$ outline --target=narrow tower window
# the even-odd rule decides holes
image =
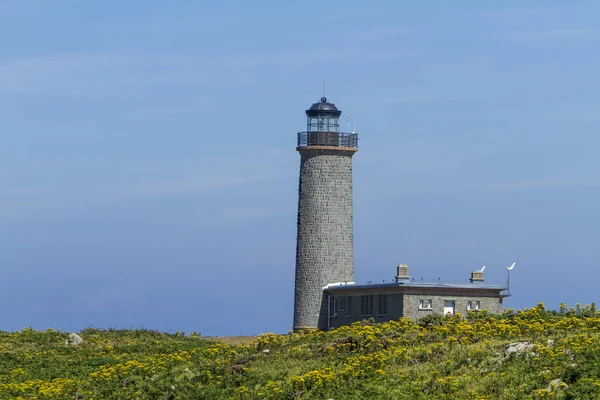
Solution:
[[[387,314],[387,295],[379,295],[378,298],[378,313],[379,315],[383,315]]]
[[[352,314],[352,298],[350,295],[348,298],[347,306],[348,304],[347,311],[347,316],[353,315]]]
[[[361,297],[361,315],[366,316],[372,315],[373,313],[373,295],[366,295]]]

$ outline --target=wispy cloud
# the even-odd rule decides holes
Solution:
[[[96,288],[88,286],[85,291],[75,294],[69,303],[72,304],[73,312],[109,312],[123,309],[124,303],[130,308],[144,306],[148,299],[147,294],[142,286],[133,282],[129,281],[125,283],[115,284],[110,284]]]
[[[227,208],[214,212],[208,213],[204,211],[197,214],[196,221],[203,224],[220,225],[225,225],[236,224],[242,222],[260,220],[273,215],[282,213],[281,209],[270,207],[263,207],[255,206],[253,207],[235,207]]]
[[[30,0],[26,1],[20,0],[4,0],[0,5],[0,18],[11,18],[38,11],[49,6],[48,2],[44,2],[36,0]]]
[[[17,221],[33,219],[48,220],[68,220],[92,213],[100,209],[117,205],[124,202],[142,200],[154,197],[178,197],[182,198],[207,194],[219,191],[264,184],[271,185],[282,178],[281,172],[272,169],[268,161],[260,163],[241,157],[223,156],[199,161],[184,161],[174,164],[133,166],[118,179],[113,178],[110,182],[98,183],[83,181],[60,182],[32,185],[10,185],[0,182],[2,189],[0,196],[0,221]],[[224,218],[240,217],[245,213],[249,215],[250,210],[239,211],[223,214]],[[277,153],[271,154],[257,151],[263,158],[278,157]],[[223,166],[216,169],[216,165]]]
[[[177,52],[166,49],[151,51],[121,47],[106,50],[73,52],[57,52],[45,55],[26,57],[0,58],[0,94],[33,94],[70,95],[90,97],[99,95],[116,94],[126,95],[135,89],[151,88],[158,86],[171,88],[179,86],[228,87],[237,87],[241,84],[254,82],[252,73],[263,73],[266,66],[295,70],[313,68],[320,63],[335,62],[351,62],[355,64],[380,63],[413,56],[414,52],[392,52],[384,48],[374,48],[367,43],[354,43],[349,38],[344,45],[332,48],[328,45],[309,49],[287,48],[274,50],[253,51],[217,50],[213,54],[194,51]],[[378,37],[395,34],[396,28],[378,27],[365,37],[376,41]]]
[[[353,32],[356,38],[360,39],[363,41],[369,41],[380,40],[388,38],[409,37],[413,37],[421,33],[421,29],[415,28],[417,27],[398,25],[377,25],[368,27],[360,29],[354,29]]]
[[[589,27],[585,28],[581,27],[569,27],[567,28],[562,28],[542,29],[525,31],[509,32],[503,33],[497,36],[501,38],[520,39],[566,39],[564,40],[573,39],[585,39],[598,37],[600,33],[598,29]]]
[[[204,176],[200,176],[195,179],[185,179],[146,181],[135,182],[130,185],[116,184],[110,185],[78,184],[49,188],[39,187],[7,190],[0,198],[0,220],[9,221],[15,221],[31,219],[52,220],[68,220],[131,200],[165,196],[170,197],[184,197],[212,192],[218,190],[254,184],[258,181],[269,180],[269,178],[255,178],[249,177],[234,179],[233,178],[218,180]]]
[[[546,5],[543,7],[516,7],[497,9],[474,10],[466,11],[462,10],[457,12],[470,17],[476,17],[491,20],[521,20],[552,15],[556,15],[556,10]]]
[[[328,13],[321,17],[322,22],[326,23],[337,22],[347,20],[345,21],[352,19],[356,17],[356,13],[348,11],[339,11],[335,13]]]
[[[127,201],[142,198],[164,196],[188,196],[251,183],[250,181],[228,179],[220,181],[199,177],[195,179],[186,179],[146,181],[135,182],[129,185],[121,184],[85,184],[77,183],[50,187],[33,187],[6,189],[0,198],[0,220],[7,221],[17,221],[33,219],[60,221],[79,217],[86,214]]]
[[[35,301],[31,304],[31,310],[37,313],[55,314],[59,309],[66,314],[95,313],[101,313],[112,312],[116,310],[122,310],[125,303],[129,308],[136,307],[141,307],[148,300],[146,292],[142,286],[132,281],[128,280],[115,284],[106,284],[101,286],[97,286],[93,284],[87,284],[85,290],[79,290],[76,287],[71,295],[68,302],[62,302],[59,306],[54,299],[39,302]]]
[[[600,32],[595,25],[593,20],[585,17],[595,13],[595,6],[590,7],[591,3],[557,3],[540,6],[502,6],[491,8],[455,11],[459,16],[484,22],[489,30],[490,36],[494,38],[529,41],[552,40],[580,40],[597,37]]]
[[[479,188],[481,190],[490,192],[513,191],[553,190],[558,190],[578,188],[587,188],[600,187],[600,180],[596,179],[581,179],[576,178],[572,179],[568,179],[529,181],[519,181],[500,183],[487,185]]]
[[[110,24],[100,26],[97,30],[101,33],[112,35],[128,35],[151,34],[163,34],[180,33],[205,30],[232,26],[239,22],[235,19],[222,17],[217,18],[192,19],[164,20],[147,20],[140,22],[130,21],[118,23],[114,22]]]
[[[420,95],[416,95],[412,96],[408,95],[407,96],[403,96],[391,97],[382,101],[386,103],[399,104],[403,104],[416,103],[429,102],[439,100],[439,97],[434,96]]]
[[[124,49],[107,51],[58,53],[45,56],[18,58],[0,60],[0,94],[73,94],[86,96],[118,90],[122,92],[124,88],[166,84],[170,85],[210,83],[211,79],[206,74],[218,66],[192,56],[178,54],[156,53],[143,53]]]
[[[571,116],[576,120],[584,121],[589,122],[600,122],[600,105],[592,103],[587,104],[579,105],[566,110],[565,114],[569,114]]]

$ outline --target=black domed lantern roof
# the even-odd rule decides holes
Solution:
[[[336,105],[328,102],[326,97],[322,97],[319,103],[313,103],[310,109],[306,110],[306,116],[329,115],[333,115],[339,117],[342,111],[337,109]]]

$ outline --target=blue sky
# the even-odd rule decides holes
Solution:
[[[195,331],[213,336],[288,331],[292,323],[296,209],[299,157],[295,150],[296,132],[306,129],[304,110],[320,98],[324,80],[328,98],[354,119],[361,141],[354,165],[356,282],[390,280],[398,263],[407,263],[416,279],[466,282],[470,271],[487,263],[486,283],[505,283],[507,265],[516,260],[510,297],[504,307],[532,307],[540,300],[550,307],[597,301],[600,257],[600,156],[600,54],[599,4],[591,1],[414,2],[382,1],[370,6],[363,1],[249,2],[146,1],[0,0],[0,330],[27,328],[77,330],[90,326]]]

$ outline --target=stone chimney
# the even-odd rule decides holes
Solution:
[[[483,272],[481,271],[472,271],[471,274],[470,282],[473,283],[483,283],[484,281]]]
[[[397,275],[395,278],[396,282],[406,282],[410,281],[410,277],[408,274],[408,265],[406,264],[398,264],[397,269]]]

